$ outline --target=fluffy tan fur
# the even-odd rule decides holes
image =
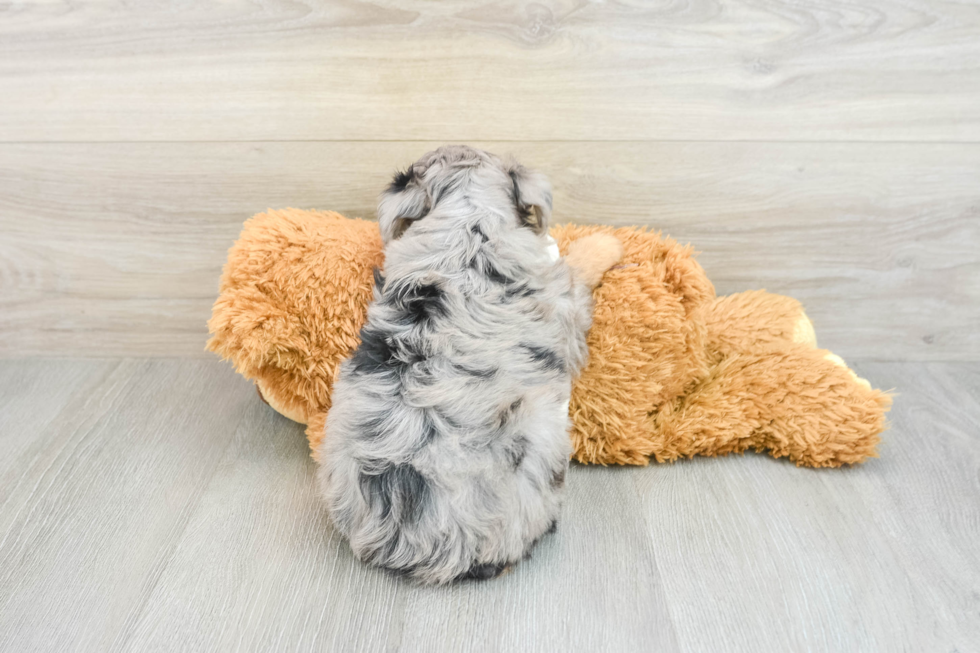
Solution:
[[[550,232],[571,265],[591,282],[598,283],[605,258],[616,255],[574,242],[594,233],[614,234],[624,246],[624,260],[604,275],[595,291],[594,323],[589,335],[590,360],[574,387],[570,406],[575,459],[587,463],[640,465],[699,455],[717,455],[754,449],[789,458],[798,464],[819,467],[861,462],[874,454],[891,398],[858,377],[831,353],[817,348],[813,330],[798,301],[757,290],[719,298],[689,248],[644,229],[563,224]],[[332,384],[340,363],[356,346],[372,288],[372,268],[384,264],[377,224],[347,219],[335,213],[289,210],[263,213],[246,222],[239,241],[231,248],[211,320],[209,349],[232,361],[240,373],[255,380],[263,397],[281,414],[308,425],[307,434],[314,452],[321,437]]]
[[[359,342],[358,334],[372,296],[374,267],[383,265],[382,242],[376,223],[346,218],[334,212],[286,210],[259,214],[245,222],[241,236],[230,250],[220,284],[220,294],[208,325],[212,335],[207,348],[234,362],[237,371],[256,382],[263,397],[279,412],[296,422],[307,423],[329,409],[332,384],[341,362]]]

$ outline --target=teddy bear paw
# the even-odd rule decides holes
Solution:
[[[624,253],[623,245],[618,238],[607,234],[593,234],[576,240],[569,245],[566,261],[581,279],[591,287],[597,286],[601,280],[604,273],[622,260]]]

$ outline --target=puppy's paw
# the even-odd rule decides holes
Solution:
[[[622,244],[616,237],[606,234],[593,234],[572,242],[569,246],[566,261],[580,279],[590,287],[594,287],[599,284],[604,273],[622,260],[624,253]]]

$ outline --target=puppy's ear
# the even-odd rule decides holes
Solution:
[[[552,198],[551,185],[545,176],[516,164],[511,166],[509,172],[513,185],[513,198],[519,219],[523,225],[530,227],[538,234],[542,234],[547,230],[550,219],[552,206]]]
[[[418,180],[414,169],[410,167],[407,171],[397,174],[380,199],[378,214],[379,227],[385,244],[400,237],[415,220],[419,220],[429,212],[431,204],[427,193]]]

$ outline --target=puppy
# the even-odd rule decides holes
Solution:
[[[557,249],[545,232],[553,198],[546,178],[485,152],[463,146],[447,146],[431,152],[395,178],[381,199],[377,216],[385,247],[384,275],[376,271],[374,296],[357,350],[340,368],[320,454],[318,487],[332,519],[358,558],[431,584],[464,578],[491,578],[529,554],[536,541],[556,526],[570,452],[568,407],[572,378],[587,360],[586,334],[591,322],[591,285],[623,255],[617,239],[603,235],[579,246],[580,269],[554,258]]]

